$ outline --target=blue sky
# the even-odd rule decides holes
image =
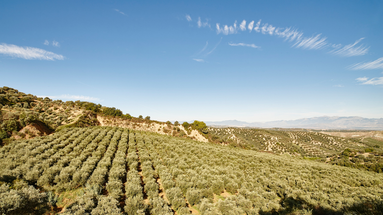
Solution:
[[[321,116],[359,116],[371,118],[383,118],[383,1],[176,1],[160,2],[154,1],[0,1],[0,85],[15,88],[23,92],[65,100],[85,100],[120,109],[134,116],[143,115],[158,120],[193,120],[214,121],[235,119],[249,122],[294,119]]]

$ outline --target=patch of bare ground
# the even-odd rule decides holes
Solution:
[[[219,195],[225,198],[229,197],[230,195],[231,197],[231,194],[225,190],[223,191],[225,192],[223,192]]]
[[[189,204],[189,210],[190,210],[192,214],[200,215],[199,211],[193,207],[192,208]]]
[[[138,157],[139,161],[138,162],[138,169],[137,169],[139,176],[140,174],[141,184],[142,190],[144,202],[147,204],[149,204],[149,200],[148,196],[145,191],[144,188],[145,184],[144,181],[144,177],[142,171],[142,166],[139,155]],[[137,153],[138,155],[138,152]]]
[[[38,122],[34,122],[26,126],[17,133],[19,134],[15,134],[14,137],[16,139],[20,139],[24,138],[25,139],[30,139],[39,136],[45,136],[51,134],[53,131],[47,127],[44,123],[37,121]]]
[[[156,180],[159,186],[159,196],[165,200],[168,204],[170,204],[168,198],[167,200],[166,193],[165,194],[164,189],[162,185],[161,180],[160,178],[156,178],[158,179]]]

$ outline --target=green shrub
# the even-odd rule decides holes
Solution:
[[[143,199],[141,196],[136,196],[132,197],[128,197],[125,202],[125,206],[124,208],[125,212],[129,215],[136,215],[144,212],[145,208],[146,208],[144,204]]]
[[[12,131],[17,131],[19,126],[18,122],[14,119],[10,119],[5,121],[1,124],[2,130],[3,130],[7,132],[12,133]]]
[[[142,193],[142,188],[139,184],[131,183],[127,183],[127,186],[125,186],[126,192],[126,196],[132,197],[136,196],[140,196],[144,195]]]
[[[115,199],[110,196],[101,196],[98,201],[97,207],[92,210],[91,214],[94,215],[106,215],[104,214],[113,215],[123,215],[119,207],[118,209],[119,202]]]
[[[181,190],[180,188],[176,187],[177,188],[173,188],[166,190],[166,193],[167,197],[175,210],[177,211],[179,208],[184,207],[186,203]]]
[[[366,147],[365,152],[373,152],[375,150],[372,148],[367,148]]]
[[[31,213],[37,213],[36,209],[37,210],[41,208],[42,206],[46,205],[47,201],[46,194],[44,193],[40,193],[40,191],[36,189],[31,186],[23,188],[19,190],[11,190],[8,185],[3,184],[0,188],[0,214],[23,214],[27,211]]]
[[[186,198],[191,206],[198,204],[199,204],[201,197],[201,191],[197,189],[191,189],[187,190],[186,194]]]
[[[162,182],[162,186],[163,186],[165,190],[169,189],[175,186],[175,185],[174,181],[170,180],[165,180]]]
[[[151,208],[150,213],[153,214],[170,215],[172,215],[173,214],[170,208],[162,198],[158,197],[157,197],[150,200]]]
[[[190,125],[188,122],[183,122],[182,126],[186,129],[188,129]]]
[[[215,194],[220,195],[224,190],[224,182],[222,180],[218,179],[213,181],[212,182],[212,189]]]
[[[342,155],[346,156],[350,156],[350,155],[352,151],[350,149],[346,148],[342,153]]]
[[[106,188],[109,193],[113,198],[118,199],[123,195],[123,194],[122,190],[123,186],[122,182],[119,180],[109,180],[106,184]]]
[[[177,213],[180,215],[187,215],[192,213],[190,211],[189,208],[186,207],[182,207],[178,209]]]
[[[222,214],[223,215],[240,215],[244,214],[243,210],[237,207],[236,202],[233,201],[229,199],[224,200],[226,201],[219,200],[216,205],[216,207]]]
[[[234,194],[236,193],[238,188],[239,188],[238,184],[233,181],[229,182],[226,186],[226,190],[231,193]]]

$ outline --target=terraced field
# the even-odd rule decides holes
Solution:
[[[111,127],[90,127],[65,129],[47,137],[13,142],[0,149],[0,179],[2,184],[0,188],[0,213],[15,214],[21,211],[28,201],[37,202],[32,210],[43,210],[47,213],[78,214],[236,214],[306,213],[339,214],[346,212],[362,213],[367,212],[378,214],[383,208],[383,175],[381,174],[294,158],[288,155],[277,155],[201,142],[152,133]],[[319,143],[318,150],[331,150],[344,143],[335,138],[332,145],[323,148]],[[298,133],[286,133],[286,137],[298,140],[303,136]],[[266,141],[280,141],[264,136],[257,136]],[[30,193],[36,192],[34,196],[24,196],[28,188]],[[325,134],[317,138],[327,138]]]

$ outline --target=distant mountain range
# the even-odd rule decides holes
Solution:
[[[254,122],[250,123],[241,121],[234,120],[230,120],[214,122],[204,122],[210,126],[219,126],[242,127],[248,127],[271,128],[293,128],[316,129],[358,130],[383,130],[383,118],[367,118],[351,116],[352,117],[332,117],[324,116],[320,117],[306,118],[294,120],[285,120],[265,122]]]

